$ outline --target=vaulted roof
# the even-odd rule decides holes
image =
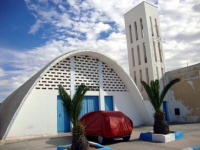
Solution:
[[[65,58],[68,58],[73,56],[82,55],[88,55],[97,58],[102,61],[104,62],[112,68],[115,69],[116,73],[120,76],[127,87],[130,91],[130,93],[136,97],[137,105],[141,108],[143,109],[144,113],[141,114],[141,117],[147,122],[149,122],[149,116],[143,101],[141,101],[142,97],[138,89],[134,83],[131,78],[120,66],[117,62],[113,60],[104,54],[101,53],[96,51],[90,50],[79,50],[77,51],[72,51],[62,55],[53,60],[49,63],[42,69],[22,85],[10,95],[6,98],[0,106],[0,140],[5,140],[5,139],[10,128],[22,106],[26,98],[35,86],[37,82],[51,67]]]

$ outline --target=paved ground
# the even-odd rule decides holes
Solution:
[[[124,142],[121,140],[115,140],[111,141],[106,145],[112,148],[112,150],[133,150],[131,149],[138,150],[178,150],[196,145],[200,145],[200,123],[197,124],[192,124],[172,125],[171,124],[170,129],[173,130],[183,131],[185,136],[184,140],[175,141],[168,143],[155,143],[142,141],[138,140],[139,134],[142,132],[147,132],[153,129],[151,128],[153,127],[144,127],[134,128],[133,133],[129,142]],[[44,149],[55,150],[57,145],[62,145],[69,144],[71,139],[71,135],[68,133],[64,135],[60,135],[60,137],[44,138],[37,139],[18,142],[6,144],[1,144],[0,146],[0,150],[40,150]]]

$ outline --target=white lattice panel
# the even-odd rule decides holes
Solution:
[[[99,60],[95,58],[93,58],[89,56],[82,55],[80,56],[75,56],[75,65],[75,83],[76,89],[79,85],[84,84],[89,87],[90,91],[99,91],[99,77],[98,64]],[[37,89],[44,90],[58,90],[58,85],[61,84],[66,90],[70,90],[70,59],[66,58],[56,64],[45,73],[43,77],[39,80],[35,88]],[[104,63],[103,64],[103,90],[106,91],[127,91],[127,88],[123,82],[113,69],[109,67]]]
[[[104,62],[103,65],[103,87],[104,91],[127,91],[127,87],[126,86],[120,78],[115,72],[112,68],[108,67]]]
[[[75,82],[76,88],[79,85],[84,84],[89,87],[90,91],[99,91],[99,82],[98,65],[98,61],[100,60],[87,56],[83,55],[85,56],[76,56],[75,59]]]
[[[43,77],[39,80],[36,86],[36,89],[40,89],[47,90],[45,89],[52,90],[58,90],[58,85],[61,84],[66,90],[70,90],[70,59],[68,58],[66,58],[56,64],[45,73]]]

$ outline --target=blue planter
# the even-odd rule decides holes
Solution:
[[[104,146],[93,142],[89,142],[89,144],[94,146],[99,147],[96,149],[101,150],[111,150],[111,148],[107,147]],[[68,146],[69,148],[71,145],[70,143],[69,145],[65,145],[57,146],[57,150],[66,150]]]
[[[141,133],[139,139],[141,140],[148,141],[152,141],[152,133],[148,132],[144,133]]]
[[[200,145],[196,145],[192,147],[192,150],[199,150],[200,149]]]
[[[184,138],[184,133],[179,131],[173,131],[170,133],[165,135],[161,134],[155,134],[151,132],[141,133],[139,138],[140,140],[149,141],[159,142],[164,143],[176,140],[179,140]]]
[[[175,140],[179,140],[184,138],[184,133],[179,131],[176,131],[174,132],[175,136]]]

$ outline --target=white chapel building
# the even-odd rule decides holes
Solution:
[[[90,50],[72,51],[58,57],[53,60],[26,82],[4,100],[0,107],[0,140],[4,141],[45,136],[57,135],[58,133],[69,132],[71,128],[69,119],[65,115],[61,100],[58,94],[58,85],[62,85],[72,97],[75,92],[78,85],[83,84],[89,87],[89,90],[84,97],[83,108],[81,115],[83,115],[89,112],[99,110],[105,110],[120,111],[127,115],[133,122],[134,126],[139,126],[145,124],[149,124],[153,121],[152,117],[153,111],[152,107],[144,90],[141,85],[140,80],[148,81],[155,79],[162,79],[165,71],[164,60],[164,56],[162,50],[162,41],[161,37],[158,13],[157,7],[145,2],[143,2],[125,14],[125,24],[127,37],[127,41],[129,64],[130,75],[125,72],[116,61],[113,60],[106,55],[96,51]],[[165,84],[163,79],[163,84]]]

